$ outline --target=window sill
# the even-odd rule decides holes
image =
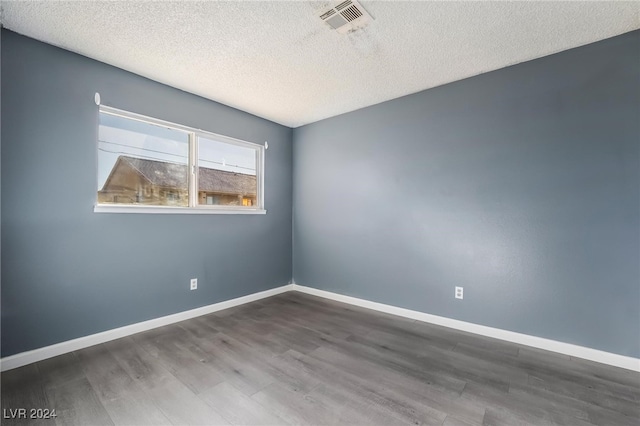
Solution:
[[[263,209],[241,208],[230,208],[220,207],[216,208],[206,207],[174,207],[152,206],[124,205],[102,205],[94,205],[94,213],[114,213],[157,214],[259,214],[266,214],[267,211]]]

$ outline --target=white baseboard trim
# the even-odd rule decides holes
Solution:
[[[138,333],[244,304],[289,291],[297,291],[349,304],[416,320],[506,341],[559,353],[631,370],[640,372],[640,359],[615,354],[571,344],[476,324],[411,310],[294,284],[289,284],[283,286],[198,308],[90,335],[2,358],[0,362],[0,371],[5,371],[70,352]]]
[[[434,315],[352,297],[304,286],[293,284],[293,290],[357,306],[446,327],[523,345],[537,348],[627,369],[640,372],[640,359],[611,353],[590,348],[519,333],[481,325]]]
[[[293,284],[283,286],[221,302],[166,316],[145,321],[59,343],[6,357],[0,360],[0,371],[5,371],[70,352],[131,335],[159,327],[179,322],[193,318],[258,300],[292,290]]]

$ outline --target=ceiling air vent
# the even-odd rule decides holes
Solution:
[[[332,28],[343,34],[359,29],[371,22],[373,19],[359,3],[355,0],[346,0],[338,3],[333,7],[329,9],[324,9],[319,13],[319,17]]]

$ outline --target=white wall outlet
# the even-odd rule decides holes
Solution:
[[[463,287],[460,287],[456,286],[455,289],[455,298],[458,299],[463,299]]]
[[[194,278],[190,280],[190,290],[196,290],[197,288],[197,278]]]

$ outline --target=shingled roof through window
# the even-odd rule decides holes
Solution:
[[[161,187],[176,188],[186,188],[188,185],[188,166],[184,164],[180,164],[143,159],[125,156],[120,156],[118,160],[127,163],[153,184]],[[257,187],[256,182],[256,176],[245,174],[214,169],[200,167],[199,172],[198,181],[199,191],[219,193],[251,195],[255,196]]]

